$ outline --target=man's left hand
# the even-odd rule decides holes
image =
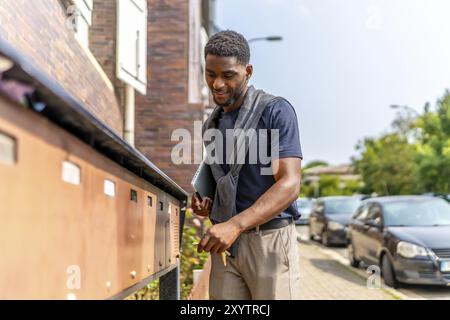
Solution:
[[[210,228],[203,236],[198,246],[198,252],[200,253],[204,251],[212,253],[222,253],[226,251],[234,242],[238,238],[242,231],[239,227],[235,221],[229,220],[229,221],[222,223],[217,224]]]

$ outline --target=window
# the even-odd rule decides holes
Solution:
[[[358,210],[354,218],[355,219],[359,221],[363,221],[367,219],[368,213],[368,206],[366,205],[362,205]]]
[[[89,47],[89,28],[92,24],[93,0],[62,0],[63,5],[66,9],[66,13],[68,16],[68,23],[69,27],[73,29],[75,33],[77,39],[87,48]]]
[[[344,197],[346,198],[327,199],[325,202],[325,210],[326,214],[350,214],[354,212],[357,208],[360,202],[360,200],[356,198],[350,197]]]
[[[119,0],[117,4],[117,77],[135,89],[142,94],[146,95],[146,85],[147,81],[146,77],[147,63],[147,0]]]
[[[319,214],[324,214],[325,205],[323,201],[317,201],[314,207],[314,211]]]
[[[204,74],[204,61],[203,54],[204,48],[208,40],[208,36],[205,29],[201,25],[202,19],[201,0],[189,0],[189,49],[188,96],[189,103],[203,103],[208,104],[208,91],[206,91],[206,98],[204,95],[204,88],[206,85]]]
[[[420,197],[419,198],[401,199],[383,204],[384,221],[385,225],[390,226],[450,226],[450,206],[445,200],[436,198]]]
[[[381,223],[381,209],[379,205],[375,204],[372,204],[374,205],[371,205],[368,212],[367,219],[373,220],[374,221],[379,224]]]

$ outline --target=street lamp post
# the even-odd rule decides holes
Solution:
[[[417,111],[413,108],[406,105],[391,105],[390,108],[395,109],[403,109],[407,111],[408,113],[412,113],[416,115],[416,116],[420,116],[419,112]]]
[[[281,41],[284,39],[280,36],[269,36],[265,37],[262,37],[252,38],[248,40],[248,44],[249,43],[257,41]]]

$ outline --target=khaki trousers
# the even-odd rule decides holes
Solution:
[[[298,245],[295,223],[283,228],[270,230],[251,231],[241,234],[239,244],[237,258],[227,257],[226,267],[220,254],[212,254],[211,258],[212,262],[210,275],[209,292],[210,300],[299,300],[300,282]]]

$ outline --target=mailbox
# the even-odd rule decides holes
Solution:
[[[0,266],[0,299],[105,299],[125,296],[177,267],[179,262],[180,209],[188,194],[162,172],[149,160],[84,111],[82,105],[30,64],[22,68],[28,62],[21,57],[14,70],[14,76],[28,83],[33,83],[46,105],[45,112],[38,112],[17,103],[0,94],[0,251],[2,255]],[[10,59],[17,62],[12,51],[0,45],[0,55],[6,50],[11,54]]]

